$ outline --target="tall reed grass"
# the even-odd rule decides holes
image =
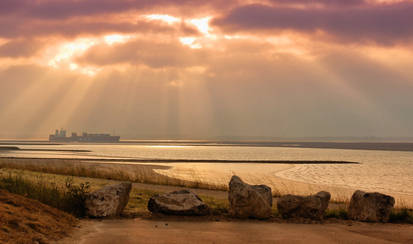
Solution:
[[[40,176],[35,180],[25,178],[22,172],[9,172],[6,174],[0,174],[0,188],[8,191],[12,193],[22,195],[29,198],[37,200],[45,204],[67,212],[76,216],[81,217],[85,215],[85,211],[84,202],[90,187],[88,183],[74,184],[71,177],[66,178],[64,186],[55,183]]]
[[[95,178],[143,183],[151,184],[177,186],[193,188],[197,188],[215,190],[227,190],[229,186],[220,184],[212,184],[203,182],[193,174],[194,178],[193,180],[186,180],[170,177],[156,173],[153,168],[158,168],[165,169],[169,167],[165,166],[143,165],[135,164],[131,165],[125,164],[118,164],[98,163],[59,159],[60,160],[52,159],[0,159],[0,168],[5,168],[25,170],[47,173],[65,175]]]

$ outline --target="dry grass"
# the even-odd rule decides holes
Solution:
[[[67,198],[63,198],[62,192],[66,191],[66,185],[69,178],[71,182],[74,186],[89,185],[90,192],[96,190],[106,185],[119,183],[119,181],[79,177],[69,177],[62,175],[12,169],[0,169],[0,170],[0,189],[6,189],[17,194],[38,200],[44,203],[61,209],[67,212],[73,213],[72,209],[77,207],[69,205],[66,209]],[[124,217],[150,216],[150,213],[147,209],[147,204],[151,196],[164,192],[156,190],[138,189],[134,186],[130,194],[130,199],[124,211]],[[209,196],[199,195],[210,207],[212,215],[221,215],[227,212],[228,204],[226,200],[217,199]],[[73,199],[67,203],[73,204]]]
[[[42,176],[38,176],[35,178],[26,176],[23,171],[9,170],[11,171],[6,172],[2,169],[0,172],[0,189],[4,189],[11,193],[22,195],[29,198],[37,200],[43,203],[79,217],[84,216],[85,212],[84,202],[89,191],[89,183],[74,184],[73,179],[69,177],[66,178],[64,183],[58,184],[54,181],[51,181]]]
[[[156,173],[153,169],[167,169],[167,166],[150,165],[130,164],[99,163],[60,159],[59,160],[53,159],[0,159],[0,167],[5,168],[25,170],[55,174],[104,179],[135,182],[138,183],[142,183],[162,185],[180,186],[184,187],[217,190],[225,190],[229,189],[226,185],[214,184],[203,182],[200,179],[196,178],[196,174],[193,175],[194,179],[192,180],[186,180],[170,177]]]

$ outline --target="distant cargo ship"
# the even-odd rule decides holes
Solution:
[[[61,129],[60,131],[58,130],[55,131],[55,134],[49,136],[49,141],[52,142],[79,142],[100,143],[114,143],[119,142],[120,138],[119,136],[112,136],[109,134],[96,134],[84,133],[80,136],[77,135],[77,133],[72,133],[72,134],[69,138],[66,134],[66,130]]]

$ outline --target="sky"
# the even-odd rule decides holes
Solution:
[[[0,138],[45,138],[57,128],[65,128],[71,131],[107,132],[119,135],[125,139],[188,139],[306,137],[363,137],[367,136],[388,137],[413,137],[413,1],[342,0],[71,0],[0,0]]]

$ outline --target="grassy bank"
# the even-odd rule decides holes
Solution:
[[[102,179],[60,175],[22,170],[2,168],[0,171],[0,188],[8,191],[17,194],[36,200],[48,205],[72,214],[81,218],[84,214],[84,209],[82,204],[87,193],[98,189],[106,185],[118,183],[120,181],[112,180]],[[130,199],[125,209],[124,213],[125,217],[149,216],[150,212],[147,209],[147,204],[151,196],[163,192],[144,189],[137,189],[135,186],[130,193]],[[200,197],[211,207],[211,213],[214,215],[220,215],[226,213],[228,208],[228,201],[213,198],[213,197],[201,195]]]

